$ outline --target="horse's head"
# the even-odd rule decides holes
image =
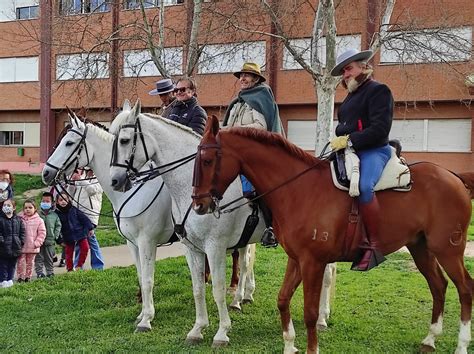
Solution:
[[[68,113],[70,121],[70,125],[66,128],[65,133],[55,147],[53,152],[46,162],[42,172],[42,179],[45,184],[50,185],[62,175],[71,175],[75,169],[82,167],[87,166],[92,158],[92,151],[87,148],[86,138],[87,134],[87,125],[77,117],[77,115],[68,108]]]
[[[219,131],[219,122],[216,116],[214,116],[208,118],[204,134],[198,149],[194,167],[193,186],[193,208],[196,213],[201,214],[212,212],[216,209],[218,202],[228,187],[240,172],[240,164],[238,159],[234,157],[229,151],[224,157]]]
[[[123,191],[129,189],[131,185],[129,178],[131,174],[137,173],[140,168],[144,166],[149,159],[148,149],[145,144],[144,135],[140,124],[141,105],[139,99],[131,110],[124,105],[124,109],[114,120],[109,131],[115,135],[113,148],[110,173],[112,186],[114,190],[119,190]]]

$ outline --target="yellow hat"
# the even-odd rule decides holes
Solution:
[[[241,73],[248,73],[253,74],[259,77],[260,77],[260,82],[262,82],[266,81],[265,77],[261,74],[261,70],[259,65],[256,63],[248,62],[243,64],[243,66],[241,70],[234,73],[234,77],[235,75],[238,79],[239,78]]]

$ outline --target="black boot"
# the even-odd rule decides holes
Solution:
[[[262,213],[266,227],[266,228],[261,239],[261,246],[268,248],[273,248],[278,246],[278,242],[272,228],[272,216],[271,211],[261,198],[258,201],[258,205]]]
[[[264,247],[269,248],[273,248],[278,246],[278,242],[273,231],[273,228],[270,226],[265,229],[261,240],[261,245]]]
[[[362,271],[367,271],[375,267],[386,260],[382,253],[378,250],[379,238],[379,232],[378,228],[379,224],[380,207],[376,197],[374,194],[373,200],[366,204],[360,204],[360,209],[362,217],[366,230],[369,245],[362,249],[362,254],[359,258],[355,260],[351,267],[351,270]]]

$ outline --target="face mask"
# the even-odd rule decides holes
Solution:
[[[41,202],[40,205],[41,209],[46,210],[52,209],[50,208],[52,207],[51,203],[45,202]]]
[[[0,184],[0,190],[4,190],[3,191],[7,189],[9,185],[9,183],[5,181],[1,181]]]
[[[9,205],[5,205],[2,207],[2,211],[6,214],[10,214],[13,213],[13,206]]]

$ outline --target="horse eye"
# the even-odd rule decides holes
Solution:
[[[66,146],[68,147],[73,145],[75,143],[71,141],[67,141],[65,145]]]
[[[207,160],[204,160],[203,164],[205,165],[203,166],[210,166],[212,162],[213,161],[209,159],[205,159]]]
[[[122,138],[120,139],[120,143],[121,145],[125,145],[128,144],[130,141],[130,139],[126,138]]]

